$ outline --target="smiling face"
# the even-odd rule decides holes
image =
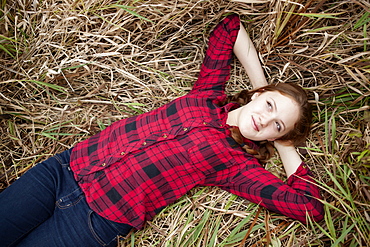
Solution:
[[[299,114],[299,108],[296,102],[291,98],[276,91],[267,91],[262,93],[258,92],[253,95],[251,101],[247,104],[233,111],[229,112],[227,123],[230,125],[239,127],[240,132],[244,137],[254,141],[261,141],[266,140],[273,141],[280,138],[293,129],[295,124],[298,120]]]

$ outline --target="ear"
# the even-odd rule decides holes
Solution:
[[[253,100],[258,97],[261,93],[262,92],[256,92],[252,95],[251,100]]]

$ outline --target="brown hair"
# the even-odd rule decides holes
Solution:
[[[279,140],[290,141],[294,146],[301,145],[309,135],[312,118],[312,114],[311,105],[309,104],[307,95],[304,89],[296,84],[288,83],[278,83],[269,85],[253,90],[244,90],[234,96],[230,96],[220,105],[224,105],[231,102],[235,102],[244,105],[249,103],[253,94],[257,92],[276,91],[294,100],[297,104],[300,110],[298,120],[291,131],[279,138]],[[253,155],[263,163],[265,163],[274,153],[274,149],[272,143],[266,140],[258,143],[260,148],[257,151],[245,144],[243,148],[246,152]],[[243,144],[243,138],[238,128],[230,128],[233,139],[240,144]]]

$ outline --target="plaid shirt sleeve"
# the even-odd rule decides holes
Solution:
[[[285,215],[307,224],[307,217],[311,217],[312,220],[319,221],[323,219],[324,212],[322,203],[319,201],[320,197],[318,186],[315,184],[310,171],[304,163],[300,165],[295,173],[289,177],[285,183],[274,175],[257,163],[250,162],[250,164],[244,166],[235,173],[237,174],[219,187],[232,193],[240,196],[250,201],[265,207],[270,210]],[[238,169],[236,166],[230,169]]]
[[[240,27],[240,20],[237,14],[232,14],[224,19],[224,20],[215,27],[210,36],[206,53],[198,78],[193,87],[190,93],[200,93],[198,92],[220,95],[224,95],[225,85],[226,82],[230,77],[231,62],[233,57],[233,47],[237,37]]]

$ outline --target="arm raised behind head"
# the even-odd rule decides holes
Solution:
[[[282,161],[285,170],[288,178],[293,174],[294,174],[302,162],[301,158],[297,152],[295,147],[288,142],[276,140],[275,142],[274,140],[274,145],[278,152]]]
[[[241,22],[240,23],[240,28],[233,50],[234,53],[245,69],[247,73],[252,85],[254,89],[268,85],[260,62],[258,58],[257,52],[249,36],[246,31]]]

